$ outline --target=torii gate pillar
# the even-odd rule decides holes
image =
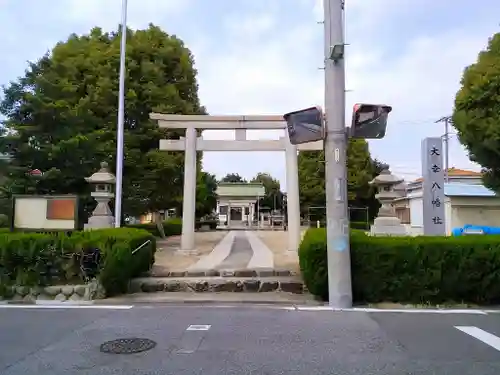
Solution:
[[[287,136],[277,140],[246,140],[246,129],[253,129],[261,130],[278,129],[286,130],[286,123],[281,116],[220,116],[198,115],[178,115],[151,113],[150,118],[157,121],[161,128],[186,128],[186,136],[178,140],[160,140],[160,150],[179,151],[185,151],[184,185],[181,251],[191,253],[196,252],[195,243],[196,174],[196,151],[285,151],[286,159],[287,205],[288,233],[288,250],[296,252],[299,246],[301,237],[300,222],[300,210],[299,187],[297,154],[299,150],[323,150],[323,142],[316,142],[295,146],[290,143]],[[235,140],[206,140],[201,137],[197,137],[196,129],[227,130],[236,130],[237,136]]]

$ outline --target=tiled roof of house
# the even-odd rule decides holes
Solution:
[[[466,170],[455,168],[451,167],[453,168],[449,168],[448,172],[448,176],[457,177],[481,177],[481,172]],[[423,177],[421,177],[412,182],[419,182],[423,181]]]

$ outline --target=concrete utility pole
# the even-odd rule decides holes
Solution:
[[[347,141],[345,122],[345,70],[343,56],[335,61],[331,57],[334,46],[343,50],[344,46],[343,19],[344,0],[324,0],[324,30],[325,38],[324,43],[325,65],[325,104],[326,126],[325,153],[326,204],[327,224],[327,245],[328,267],[329,301],[330,306],[338,308],[348,308],[352,306],[351,266],[350,257],[348,208],[347,193],[347,161],[346,157]]]
[[[451,116],[445,116],[434,122],[437,123],[444,122],[445,126],[444,140],[445,148],[444,168],[445,168],[444,180],[447,184],[449,180],[449,173],[448,175],[449,167],[449,125],[451,122]]]

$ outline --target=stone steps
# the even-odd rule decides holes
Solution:
[[[261,278],[274,277],[285,277],[298,276],[296,272],[284,269],[252,269],[230,270],[199,270],[177,271],[162,270],[157,268],[144,277],[178,278],[193,277],[257,277]]]
[[[322,306],[324,303],[316,299],[311,295],[307,293],[301,294],[297,294],[275,291],[277,292],[259,293],[196,293],[188,292],[166,293],[159,292],[155,293],[137,293],[114,297],[99,301],[95,304],[124,304],[129,305],[144,304],[169,304],[178,305],[193,304],[197,306],[203,305],[203,308],[210,308],[210,306],[229,306],[245,304],[247,308],[251,308],[257,305],[274,305],[291,307],[296,306]]]
[[[232,292],[254,293],[271,292],[285,292],[295,294],[302,294],[307,292],[302,281],[299,277],[289,276],[249,277],[234,276],[220,276],[180,277],[176,278],[172,277],[150,277],[133,279],[130,283],[129,288],[129,293],[156,293],[160,292],[173,293],[178,292],[209,293]]]

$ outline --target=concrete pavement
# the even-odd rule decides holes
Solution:
[[[273,259],[273,254],[265,244],[251,231],[233,231],[228,232],[226,236],[218,243],[210,253],[188,268],[188,270],[209,270],[213,269],[224,270],[252,268],[273,268],[274,264]]]
[[[188,375],[259,374],[337,374],[427,374],[458,374],[487,375],[500,373],[500,314],[476,312],[470,314],[458,313],[378,312],[374,310],[337,312],[311,308],[302,309],[274,306],[156,305],[120,306],[49,307],[0,305],[0,375],[35,374],[39,375],[156,374]],[[141,337],[157,341],[157,347],[139,354],[117,355],[100,353],[99,347],[104,341],[128,337]]]

